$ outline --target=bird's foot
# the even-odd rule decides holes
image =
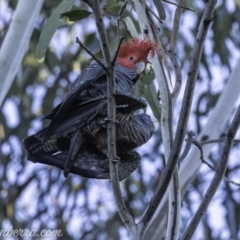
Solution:
[[[111,120],[113,119],[108,118],[104,118],[104,120],[106,123],[110,122],[115,124],[119,124],[120,122],[118,120],[114,121]]]
[[[120,157],[116,156],[116,158],[112,159],[112,162],[115,163],[120,163]]]

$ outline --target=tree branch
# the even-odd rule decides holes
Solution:
[[[233,112],[235,108],[235,104],[239,96],[240,83],[239,79],[240,71],[240,58],[239,58],[230,76],[228,81],[225,86],[221,95],[219,98],[217,103],[210,115],[206,124],[197,138],[199,142],[203,139],[218,138],[220,137]],[[190,183],[194,180],[199,169],[201,165],[200,156],[198,148],[192,148],[186,159],[182,162],[180,172],[180,181],[181,191],[182,195],[184,195]],[[151,239],[153,235],[159,237],[165,229],[166,215],[167,204],[167,199],[166,195],[165,195],[155,214],[150,226],[147,230],[146,239]],[[203,146],[204,155],[207,156],[210,154],[213,145],[209,144]],[[224,114],[222,114],[222,109],[224,109]],[[218,117],[221,116],[221,118]]]
[[[107,73],[108,71],[108,70],[104,64],[99,60],[98,60],[94,54],[86,47],[84,45],[77,36],[76,39],[76,44],[77,42],[80,46],[81,47],[96,61]]]
[[[175,52],[176,45],[179,29],[180,21],[182,13],[182,9],[179,5],[184,5],[186,1],[182,0],[178,0],[178,6],[175,12],[173,26],[172,34],[171,35],[170,44],[168,49],[168,53],[171,61],[174,68],[175,75],[176,77],[175,86],[171,95],[172,95],[172,101],[175,102],[179,93],[181,89],[182,81],[182,76],[180,67],[177,60],[174,52]]]
[[[194,12],[196,11],[183,5],[180,5],[180,3],[177,4],[171,1],[166,0],[162,0],[165,2],[176,6],[179,8],[185,9],[190,11]]]
[[[117,49],[111,62],[112,66],[114,66],[117,58],[117,56],[119,52],[122,42],[125,37],[121,32],[120,40],[119,38],[119,40]]]
[[[172,124],[172,104],[169,90],[165,75],[163,70],[162,63],[158,55],[152,58],[152,62],[154,67],[154,71],[156,76],[159,87],[162,104],[161,115],[161,121],[162,133],[164,149],[165,159],[167,160],[169,156],[173,139]],[[169,191],[169,200],[171,203],[169,211],[169,225],[167,236],[167,238],[172,239],[177,239],[178,237],[179,222],[180,210],[180,194],[178,178],[177,169],[174,174],[173,180]],[[157,41],[158,46],[162,45],[157,35],[157,30],[154,25],[151,25],[152,21],[146,13],[146,6],[139,1],[134,1],[135,9],[139,17],[139,22],[142,34],[147,37],[153,40]],[[138,230],[141,231],[141,235],[143,234],[147,227],[159,203],[156,200],[154,195],[146,210],[140,220],[138,224]]]
[[[194,139],[193,138],[195,134],[195,133],[191,131],[189,132],[188,133],[188,138],[184,141],[186,141],[186,145],[184,150],[181,156],[179,157],[178,164],[180,167],[181,162],[185,159],[189,152],[191,147],[191,145]]]
[[[84,0],[92,9],[94,13],[97,28],[100,40],[102,50],[104,58],[105,64],[106,69],[108,69],[107,75],[108,87],[107,85],[108,107],[108,119],[112,120],[107,123],[108,146],[108,154],[110,169],[110,176],[113,192],[114,197],[117,205],[118,211],[120,215],[122,220],[129,232],[132,237],[136,231],[136,227],[133,216],[129,212],[125,205],[121,192],[119,182],[118,171],[118,167],[116,149],[116,143],[115,120],[116,116],[115,103],[115,84],[114,67],[111,56],[106,30],[104,25],[101,11],[99,3],[99,0]]]
[[[185,134],[189,116],[191,106],[193,97],[193,93],[198,72],[199,65],[205,38],[210,24],[212,20],[214,10],[217,0],[210,0],[206,5],[202,18],[198,31],[192,55],[191,63],[189,69],[188,77],[186,86],[182,105],[179,119],[175,138],[173,143],[173,147],[168,161],[163,173],[159,184],[158,185],[151,202],[149,205],[149,212],[151,212],[151,208],[157,205],[163,198],[169,184],[172,174],[174,170],[179,157],[183,142]],[[152,213],[149,215],[151,216],[154,214]]]
[[[206,164],[209,168],[215,172],[216,172],[216,170],[210,163],[205,160],[202,147],[205,143],[204,141],[204,144],[197,141],[196,139],[192,139],[192,143],[196,146],[197,146],[200,152],[200,158],[202,162],[202,163]],[[238,183],[229,179],[228,178],[224,176],[223,178],[229,183],[233,184],[237,186],[240,186],[240,183]],[[220,142],[216,140],[215,140],[211,140],[208,142]],[[226,138],[222,139],[218,139],[223,143]],[[238,142],[240,141],[238,140],[234,140],[233,143]]]
[[[175,168],[172,179],[169,186],[168,207],[168,216],[167,231],[165,239],[176,240],[178,239],[179,231],[180,219],[181,203],[181,199],[178,169],[176,165]],[[175,85],[174,89],[172,93],[169,97],[171,98],[172,109],[174,109],[174,106],[182,85],[182,75],[181,70],[174,52],[175,52],[176,44],[179,30],[179,26],[181,17],[182,10],[179,6],[175,12],[171,37],[168,54],[172,63],[174,69],[175,77]],[[177,6],[184,4],[184,0],[179,0],[179,5]],[[172,150],[173,139],[170,146]],[[170,159],[169,158],[170,153],[169,153],[166,159]],[[173,116],[173,112],[169,113],[172,114],[171,119]]]
[[[175,103],[181,89],[182,83],[182,76],[181,69],[174,52],[172,51],[168,51],[168,54],[172,63],[174,69],[175,77],[175,85],[173,90],[171,94],[172,99],[173,103]]]
[[[122,16],[122,14],[128,3],[128,0],[125,0],[125,1],[122,6],[118,14],[119,18],[123,17]]]
[[[232,144],[233,144],[234,138],[240,124],[240,104],[239,106],[233,120],[231,125],[230,126],[225,140],[220,159],[216,172],[212,181],[207,191],[204,196],[202,201],[197,211],[183,235],[181,239],[186,240],[191,239],[199,223],[203,216],[206,212],[208,207],[218,188],[221,182],[227,167],[228,159]]]
[[[175,140],[174,138],[173,148],[171,152],[170,157],[166,166],[162,177],[157,189],[158,191],[156,198],[156,201],[160,202],[162,198],[170,181],[171,175],[179,157],[179,156],[184,138],[188,121],[190,109],[192,103],[193,93],[198,72],[199,65],[205,38],[213,15],[214,8],[216,4],[217,0],[210,0],[206,6],[198,32],[196,39],[195,45],[192,54],[192,58],[189,70],[187,82],[181,110],[178,125]]]
[[[201,142],[201,145],[203,145],[215,143],[224,142],[225,141],[225,137],[223,137],[219,139],[213,139]],[[236,139],[235,138],[234,143],[239,143],[240,141],[240,139]]]

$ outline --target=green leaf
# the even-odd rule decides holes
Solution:
[[[135,26],[131,18],[130,17],[126,17],[125,20],[128,31],[130,32],[132,37],[138,37],[139,35]]]
[[[160,124],[161,120],[161,109],[160,104],[158,98],[158,94],[155,86],[153,82],[153,81],[155,77],[153,70],[151,70],[147,72],[145,73],[147,74],[143,75],[143,79],[141,84],[139,84],[139,93],[143,96],[144,96],[150,106],[155,118],[159,121]]]
[[[166,15],[165,10],[162,4],[162,1],[160,0],[153,0],[153,1],[158,12],[159,16],[161,20],[165,20],[166,19]]]
[[[45,59],[45,62],[50,70],[53,71],[54,67],[59,65],[59,61],[57,57],[54,52],[53,53],[50,49],[49,51],[47,51]]]
[[[105,5],[104,4],[104,8],[106,8],[109,12],[114,13],[118,13],[120,10],[123,4],[123,2],[114,3],[116,2],[112,3],[113,2],[109,3]]]
[[[70,21],[78,21],[86,18],[93,13],[86,10],[82,9],[79,10],[74,10],[66,12],[61,14],[61,17],[68,17]]]
[[[110,51],[113,57],[117,49],[119,40],[120,39],[116,38],[114,39],[110,42],[110,46],[108,47],[110,47]]]
[[[63,0],[54,10],[48,20],[43,29],[41,33],[37,47],[36,55],[38,59],[44,58],[49,44],[52,37],[56,30],[61,24],[60,19],[59,19],[61,14],[64,12],[71,10],[72,7],[75,1],[76,0]]]

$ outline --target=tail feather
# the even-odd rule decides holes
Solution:
[[[69,172],[89,178],[106,179],[110,179],[109,166],[109,162],[105,155],[97,150],[93,145],[85,144],[80,150]],[[120,161],[118,166],[119,176],[119,180],[121,181],[125,179],[131,175],[139,166],[141,157],[136,151],[130,151],[126,153],[119,154]],[[42,151],[37,154],[32,154],[28,155],[28,160],[35,162],[49,165],[57,167],[63,170],[66,163],[67,155],[68,157],[68,152],[63,152],[53,155]]]
[[[28,154],[36,152],[37,149],[39,149],[43,148],[43,146],[42,142],[38,139],[37,140],[36,135],[32,135],[28,137],[23,140],[23,145]]]

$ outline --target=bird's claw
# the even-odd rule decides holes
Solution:
[[[120,161],[120,157],[116,156],[118,157],[116,157],[111,161],[114,163],[119,163]]]
[[[119,120],[113,121],[109,118],[104,118],[104,119],[106,123],[111,122],[117,124],[121,123],[118,121]]]

